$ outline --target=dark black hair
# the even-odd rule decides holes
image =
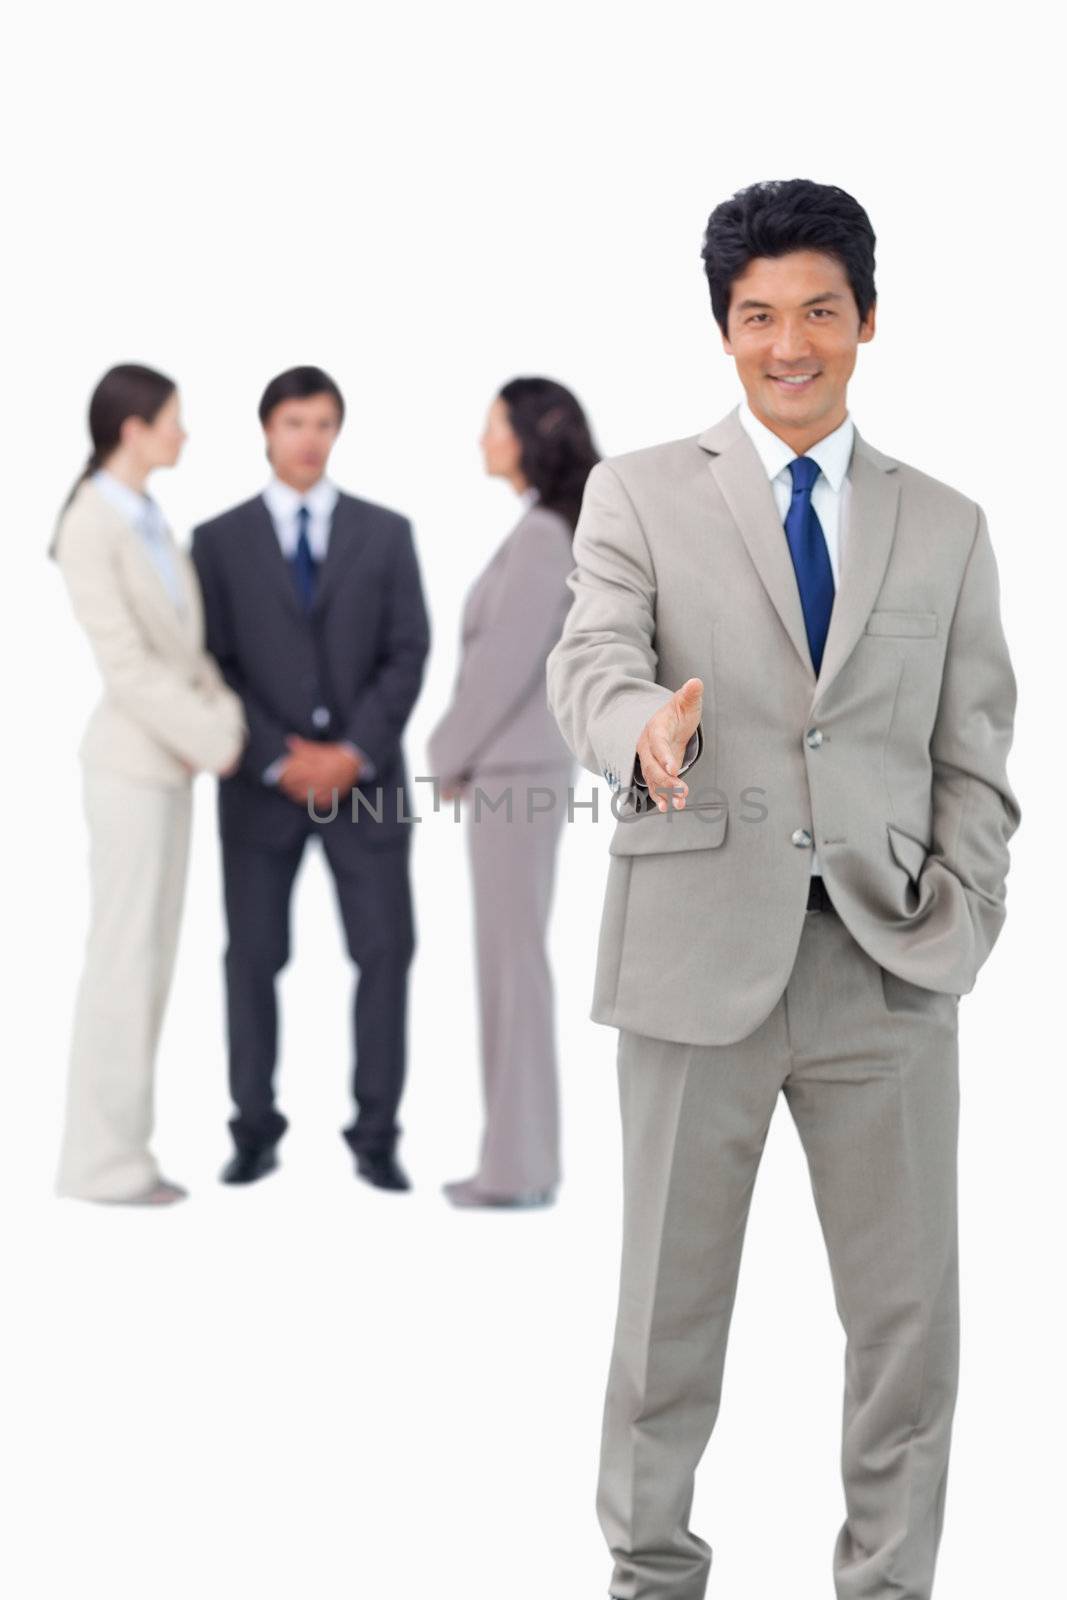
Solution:
[[[137,417],[146,423],[152,423],[176,389],[175,380],[153,369],[139,364],[119,364],[108,370],[99,381],[91,396],[88,414],[88,424],[92,448],[86,464],[67,497],[62,509],[66,510],[80,485],[107,461],[120,444],[122,426],[129,417]],[[55,543],[54,537],[48,553],[54,555]]]
[[[585,415],[576,397],[565,386],[545,377],[531,376],[513,378],[498,392],[507,409],[510,425],[518,438],[521,450],[520,465],[527,482],[539,492],[540,504],[563,515],[573,532],[578,518],[586,479],[593,465],[600,459]]]
[[[814,250],[838,259],[847,274],[862,322],[875,300],[875,234],[866,212],[852,196],[836,186],[820,184],[804,179],[763,181],[742,189],[716,207],[708,219],[702,251],[714,317],[725,335],[732,285],[751,260],[760,257],[778,257],[799,250]]]
[[[344,399],[336,382],[321,368],[314,366],[299,366],[287,370],[276,376],[267,384],[259,404],[259,420],[265,426],[271,413],[279,404],[291,399],[305,399],[322,394],[330,395],[336,403],[339,423],[343,422],[345,411]]]

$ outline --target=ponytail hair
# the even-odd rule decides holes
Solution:
[[[122,427],[127,418],[134,417],[151,424],[177,388],[174,380],[151,368],[135,364],[120,364],[109,369],[99,381],[91,396],[88,414],[88,424],[92,448],[85,465],[66,498],[60,514],[61,519],[82,483],[101,467],[120,445]],[[49,555],[55,559],[59,520],[49,548]]]

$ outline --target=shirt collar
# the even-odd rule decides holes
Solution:
[[[536,487],[530,486],[520,494],[519,498],[524,510],[537,502],[540,498],[540,493]]]
[[[262,493],[275,520],[285,521],[294,518],[300,505],[306,504],[313,517],[328,519],[335,508],[339,495],[337,487],[325,476],[321,478],[308,490],[302,493],[273,475]]]
[[[154,501],[146,494],[136,491],[105,468],[100,468],[92,476],[92,483],[113,508],[138,532],[153,533],[160,527],[161,515]]]
[[[851,417],[847,414],[845,420],[832,432],[810,447],[804,454],[818,463],[822,473],[835,493],[839,492],[847,474],[852,452],[855,430]],[[773,480],[798,456],[797,452],[754,415],[746,400],[742,400],[738,408],[739,420],[755,447],[769,479]]]

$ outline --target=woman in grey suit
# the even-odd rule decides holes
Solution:
[[[174,961],[185,881],[191,807],[191,779],[196,770],[228,771],[242,750],[245,728],[241,705],[204,649],[201,602],[191,560],[175,543],[144,483],[155,468],[175,465],[184,441],[175,384],[153,369],[125,364],[107,372],[89,402],[93,453],[62,514],[52,550],[101,673],[104,691],[81,742],[84,800],[90,835],[91,921],[73,1028],[64,1134],[58,1181],[59,1193],[84,1199],[159,1206],[184,1198],[184,1189],[162,1178],[149,1145],[153,1116],[154,1059]]]
[[[531,1206],[551,1203],[560,1178],[558,1093],[553,985],[545,946],[557,851],[575,767],[546,703],[546,658],[560,635],[570,602],[571,542],[586,478],[598,458],[583,411],[570,391],[547,378],[525,377],[509,382],[492,401],[481,443],[487,473],[506,478],[523,501],[521,516],[468,593],[463,615],[461,657],[450,706],[430,737],[428,758],[445,798],[464,797],[473,892],[485,1122],[478,1170],[465,1180],[444,1185],[449,1200],[461,1206]]]

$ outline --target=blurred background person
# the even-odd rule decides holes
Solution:
[[[522,502],[521,516],[470,589],[463,610],[460,660],[450,705],[429,738],[428,757],[444,798],[464,797],[473,892],[481,1055],[485,1116],[479,1166],[471,1177],[444,1185],[445,1194],[457,1206],[534,1206],[552,1203],[560,1178],[560,1125],[554,994],[546,944],[558,846],[576,768],[546,703],[546,658],[560,636],[571,598],[566,580],[574,564],[570,545],[587,475],[599,458],[582,407],[566,387],[544,377],[520,377],[506,384],[492,402],[481,441],[486,473],[507,479]]]
[[[195,572],[144,487],[154,469],[176,464],[185,440],[175,382],[147,367],[120,364],[103,375],[88,408],[92,454],[61,515],[52,549],[103,679],[103,693],[81,743],[84,803],[90,832],[90,927],[74,1019],[65,1122],[57,1188],[62,1195],[102,1201],[163,1206],[184,1197],[186,1190],[162,1178],[151,1150],[155,1058],[174,962],[186,877],[191,811],[191,778],[199,770],[228,771],[239,757],[245,730],[242,707],[203,648],[203,618]]]
[[[406,1070],[407,984],[416,938],[410,883],[412,808],[401,736],[420,690],[431,635],[411,522],[395,510],[341,491],[326,473],[345,416],[344,397],[335,381],[318,366],[299,366],[276,375],[265,388],[258,410],[272,476],[260,493],[195,529],[192,554],[204,589],[208,644],[245,708],[251,734],[238,770],[219,785],[219,816],[228,936],[225,964],[234,1153],[220,1175],[226,1184],[256,1183],[278,1167],[276,1148],[289,1125],[274,1095],[279,1023],[275,979],[289,959],[289,911],[293,885],[309,839],[320,839],[335,885],[348,953],[359,971],[352,1004],[354,1118],[343,1132],[360,1178],[383,1191],[407,1191],[412,1185],[398,1157],[398,1111]]]

